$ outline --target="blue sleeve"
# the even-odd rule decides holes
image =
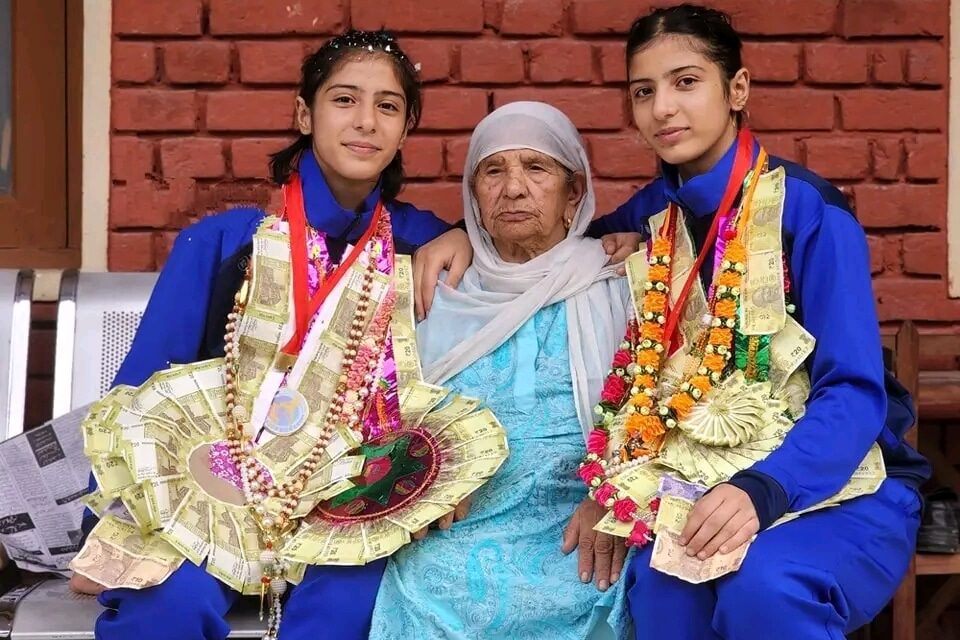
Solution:
[[[407,203],[397,201],[391,206],[393,233],[396,253],[411,254],[418,248],[449,230],[452,226],[431,212],[419,209]]]
[[[155,286],[130,349],[112,384],[140,385],[155,372],[167,368],[171,364],[188,363],[196,360],[204,334],[209,298],[220,262],[221,254],[218,239],[206,237],[199,223],[180,233]]]
[[[667,200],[663,192],[662,179],[658,178],[638,191],[625,202],[612,212],[593,220],[587,230],[586,235],[592,238],[600,238],[604,235],[612,233],[629,232],[636,232],[646,235],[648,231],[647,223],[650,217],[662,211],[667,205]]]
[[[732,483],[750,493],[764,526],[788,512],[807,508],[835,494],[845,485],[884,427],[886,401],[880,336],[870,275],[868,248],[863,230],[850,213],[820,200],[821,216],[815,216],[795,234],[791,257],[794,290],[806,329],[816,338],[816,348],[807,363],[812,387],[805,414],[789,432],[782,446],[748,470],[735,476]],[[757,496],[767,494],[767,504],[757,506]]]

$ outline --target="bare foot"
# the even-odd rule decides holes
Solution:
[[[107,588],[106,587],[80,574],[74,573],[69,580],[69,588],[76,593],[87,595],[98,595]]]

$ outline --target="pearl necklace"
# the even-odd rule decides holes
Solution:
[[[348,333],[337,386],[324,418],[323,430],[306,459],[291,481],[273,487],[253,455],[254,443],[245,436],[243,426],[247,419],[247,410],[237,404],[236,379],[239,354],[239,338],[238,323],[244,312],[251,279],[251,265],[247,266],[243,283],[235,295],[233,308],[225,328],[225,369],[228,451],[239,472],[246,502],[261,530],[263,549],[259,558],[262,572],[260,617],[262,621],[264,599],[269,588],[270,600],[267,630],[263,640],[276,640],[282,615],[280,599],[287,589],[286,566],[275,550],[283,545],[299,524],[293,518],[308,480],[316,469],[339,424],[348,425],[357,440],[362,440],[360,422],[366,402],[376,381],[374,373],[379,365],[384,347],[386,321],[370,327],[374,335],[364,337],[370,311],[377,255],[373,253],[378,241],[389,236],[391,226],[385,209],[375,234],[366,247],[368,263],[364,273],[355,315]],[[278,515],[269,513],[265,504],[267,498],[279,498],[281,505]],[[388,244],[381,241],[381,248]]]

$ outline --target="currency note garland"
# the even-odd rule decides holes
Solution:
[[[736,212],[717,239],[717,251],[722,257],[711,291],[710,312],[702,319],[710,329],[704,333],[697,351],[702,354],[697,370],[681,382],[679,389],[664,401],[659,398],[660,375],[665,361],[670,355],[672,323],[668,323],[668,308],[674,251],[681,219],[679,210],[672,202],[668,208],[667,221],[653,240],[639,318],[632,321],[606,379],[600,402],[595,407],[595,426],[588,438],[587,453],[579,467],[578,474],[588,487],[593,498],[612,513],[619,522],[632,525],[627,543],[633,546],[643,546],[653,539],[652,529],[639,515],[638,505],[605,480],[655,459],[659,454],[667,432],[675,428],[732,368],[738,306],[747,259],[745,237],[750,218],[750,207],[759,178],[767,169],[767,154],[762,148],[755,165],[747,178],[744,195]],[[625,404],[627,413],[626,426],[627,439],[608,460],[609,425]],[[756,371],[757,342],[748,341],[753,353],[744,365]],[[676,319],[683,313],[683,308],[675,308],[673,315]],[[699,269],[694,267],[689,278],[698,278]],[[654,501],[646,510],[656,511],[657,505]],[[747,135],[741,134],[739,152]]]

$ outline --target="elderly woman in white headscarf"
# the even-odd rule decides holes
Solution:
[[[404,548],[387,562],[373,618],[370,638],[487,638],[538,639],[623,637],[626,621],[619,584],[590,584],[592,553],[565,555],[576,544],[579,522],[586,531],[597,520],[574,516],[591,508],[576,472],[604,375],[626,326],[629,294],[598,241],[583,237],[596,204],[587,156],[576,128],[562,112],[543,103],[517,102],[498,109],[481,121],[471,139],[463,180],[465,224],[476,255],[459,288],[440,287],[429,318],[418,326],[418,339],[426,380],[484,400],[508,432],[511,455],[496,476],[474,494],[472,504],[457,507],[457,523],[444,522],[421,542]],[[617,574],[625,552],[620,544],[613,562]],[[573,543],[560,550],[565,528]]]

